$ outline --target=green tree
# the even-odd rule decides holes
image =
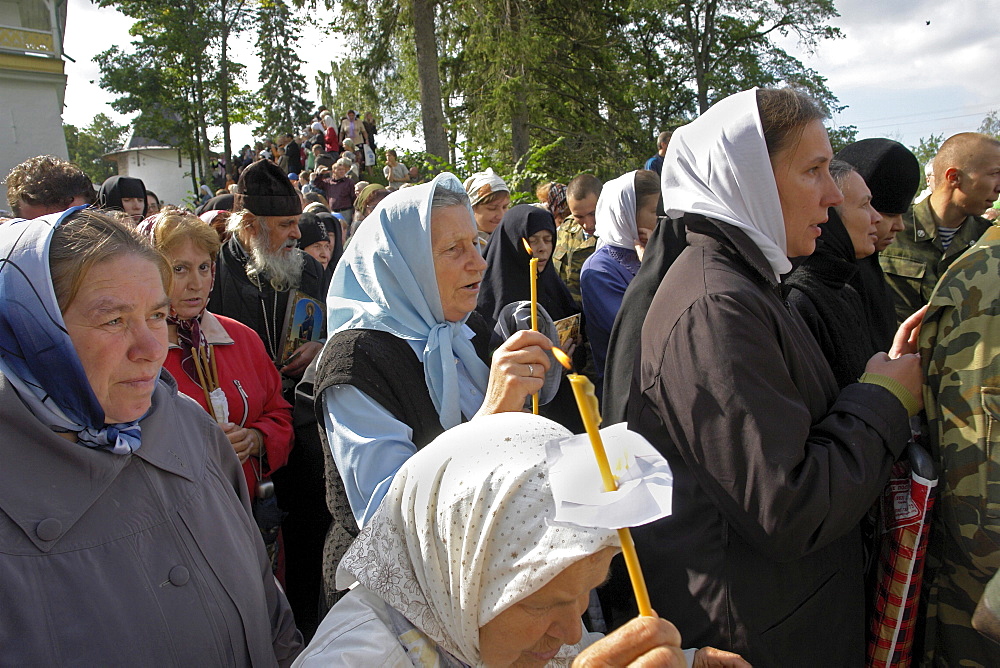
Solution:
[[[117,174],[117,163],[105,160],[103,156],[122,147],[128,134],[128,127],[116,123],[105,114],[99,112],[86,128],[80,129],[73,125],[63,124],[70,161],[76,164],[98,185],[111,176]]]
[[[306,82],[301,72],[301,61],[295,51],[303,21],[291,12],[287,3],[282,0],[260,0],[256,20],[258,31],[256,46],[261,62],[261,85],[255,96],[264,103],[254,111],[259,124],[256,130],[259,134],[271,136],[281,132],[294,132],[309,120],[313,103],[305,98]]]
[[[246,7],[242,0],[94,0],[102,6],[112,6],[136,20],[129,33],[135,38],[129,50],[113,47],[96,57],[101,71],[101,87],[120,95],[112,105],[120,113],[140,113],[134,122],[137,134],[175,143],[190,159],[193,190],[210,179],[210,128],[222,127],[224,144],[230,143],[229,124],[245,117],[246,94],[239,88],[243,67],[228,58],[228,41],[231,33],[244,28],[247,20]]]
[[[1000,139],[1000,112],[993,110],[984,119],[981,124],[978,131],[981,133],[986,134],[995,138]]]
[[[857,141],[857,128],[853,125],[847,125],[827,129],[832,148],[835,154],[848,145]]]
[[[345,0],[341,3],[330,0],[296,0],[297,5],[322,5],[329,10],[340,9],[340,16],[330,24],[333,30],[343,35],[351,50],[361,54],[348,69],[351,75],[348,82],[338,82],[332,77],[343,72],[344,65],[331,63],[331,73],[321,73],[319,80],[320,88],[330,92],[334,88],[349,95],[332,98],[342,102],[346,99],[383,98],[398,109],[400,104],[416,112],[406,124],[420,123],[427,152],[444,160],[449,154],[449,138],[444,116],[442,86],[439,65],[442,58],[438,47],[437,19],[440,3],[436,0]],[[365,108],[372,111],[378,104]]]
[[[667,13],[665,32],[668,51],[681,57],[674,62],[686,63],[687,70],[683,78],[695,88],[699,114],[703,113],[715,101],[751,86],[797,85],[806,89],[819,101],[830,107],[837,101],[826,87],[824,78],[779,47],[774,41],[775,35],[795,35],[802,46],[812,50],[820,40],[836,38],[841,35],[837,28],[828,25],[828,21],[839,16],[831,0],[655,0],[649,4]]]
[[[930,162],[938,152],[944,140],[944,134],[933,135],[932,133],[929,137],[924,137],[920,138],[917,146],[911,146],[910,148],[919,161],[922,166]]]
[[[536,167],[529,172],[558,174],[561,182],[584,170],[606,177],[640,165],[651,154],[656,133],[686,123],[717,99],[750,86],[796,85],[805,88],[832,110],[837,102],[823,78],[776,45],[777,35],[795,36],[807,49],[840,33],[827,22],[837,16],[831,0],[476,0],[441,0],[419,4],[412,0],[345,0],[340,4],[325,0],[325,5],[341,9],[335,22],[357,54],[357,74],[374,88],[375,96],[382,99],[419,89],[424,126],[448,133],[450,163],[467,161],[470,169],[489,165],[506,174],[524,173],[529,154]],[[426,31],[427,17],[434,17],[434,38],[438,56],[434,73],[418,65],[417,30]],[[437,75],[444,121],[428,116],[425,81]]]

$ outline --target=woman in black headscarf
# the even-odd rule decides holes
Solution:
[[[873,254],[875,247],[875,226],[882,219],[871,206],[871,194],[860,175],[847,162],[833,160],[830,166],[831,175],[844,195],[844,202],[829,209],[829,217],[815,251],[793,270],[784,282],[788,289],[788,300],[803,318],[819,344],[841,389],[857,381],[871,356],[880,350],[878,333],[872,327],[861,292],[863,288],[857,281],[860,260]]]
[[[554,322],[581,312],[552,265],[551,260],[556,230],[553,215],[546,210],[529,204],[521,204],[508,210],[487,245],[486,256],[487,267],[481,282],[477,311],[491,323],[504,319],[501,313],[505,306],[514,302],[530,300],[530,259],[538,258],[537,301]],[[582,431],[582,423],[568,382],[564,375],[554,398],[540,409],[541,414],[576,432]],[[574,355],[578,368],[582,366],[583,360]],[[524,248],[524,241],[530,245],[531,254]]]
[[[879,255],[893,240],[896,234],[904,229],[902,216],[910,207],[920,185],[920,168],[918,160],[911,151],[898,142],[883,138],[870,138],[853,143],[842,149],[835,157],[853,166],[865,181],[872,194],[872,205],[882,218],[877,227],[876,252],[858,262],[858,273],[851,283],[858,288],[870,322],[870,328],[877,338],[877,350],[886,350],[891,344],[897,324],[892,296],[880,266]]]
[[[530,299],[529,263],[532,257],[538,258],[539,264],[537,283],[538,301],[553,320],[560,320],[581,311],[552,265],[551,258],[556,229],[552,214],[542,208],[527,204],[511,207],[506,213],[496,233],[491,236],[486,253],[487,268],[482,280],[477,309],[485,317],[495,323],[503,307],[512,302]],[[525,249],[522,238],[532,246],[532,255]]]
[[[123,211],[129,217],[131,224],[136,224],[147,215],[146,191],[143,182],[139,179],[122,176],[112,176],[105,180],[99,189],[97,204],[100,209]]]

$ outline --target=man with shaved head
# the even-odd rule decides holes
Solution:
[[[556,243],[552,258],[558,274],[578,304],[581,300],[579,282],[580,271],[584,262],[596,249],[595,227],[597,202],[602,190],[602,183],[595,175],[585,173],[577,176],[568,183],[566,194],[566,201],[571,215],[565,219],[558,229]]]
[[[990,222],[981,217],[1000,194],[1000,141],[979,133],[960,133],[949,138],[942,145],[933,162],[934,186],[931,195],[912,206],[903,218],[904,230],[897,235],[894,242],[880,254],[880,262],[894,297],[897,317],[900,322],[927,303],[939,278],[952,262],[972,246],[990,226]]]

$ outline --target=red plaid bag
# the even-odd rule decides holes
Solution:
[[[939,482],[929,455],[919,444],[911,443],[904,458],[896,463],[881,497],[879,554],[876,567],[874,609],[870,622],[866,664],[870,668],[907,668],[910,664],[929,528],[930,513],[934,503],[933,490]]]

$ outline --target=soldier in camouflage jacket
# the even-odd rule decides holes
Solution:
[[[571,215],[565,219],[558,229],[556,243],[553,255],[553,260],[557,273],[566,285],[575,301],[581,302],[580,285],[580,272],[585,261],[596,249],[597,238],[591,234],[587,234],[583,228]]]
[[[1000,666],[1000,646],[980,636],[971,626],[971,617],[988,581],[1000,566],[1000,317],[1000,229],[991,226],[979,242],[946,271],[932,297],[921,331],[921,353],[927,380],[924,397],[932,453],[941,469],[942,486],[931,537],[927,592],[928,619],[925,666]]]
[[[899,323],[928,302],[938,280],[950,264],[975,243],[991,224],[981,217],[1000,193],[1000,141],[980,133],[961,133],[951,137],[942,144],[933,164],[935,180],[932,195],[913,206],[903,217],[904,229],[890,246],[881,252],[880,261],[887,281],[892,291]]]
[[[897,318],[900,323],[925,304],[929,299],[939,279],[952,262],[974,245],[990,225],[989,221],[977,216],[968,216],[959,228],[947,249],[942,248],[929,197],[914,205],[903,217],[904,230],[897,235],[895,241],[881,253],[880,260],[884,274],[893,294]]]

